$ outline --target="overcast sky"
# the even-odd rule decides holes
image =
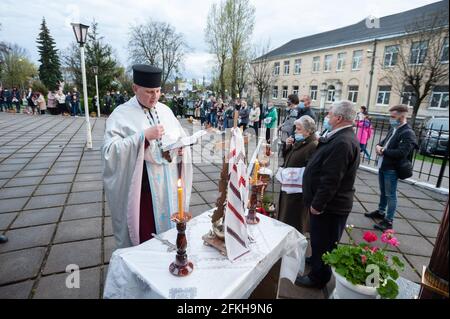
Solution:
[[[125,66],[129,65],[127,46],[130,25],[143,23],[149,18],[171,23],[179,32],[183,33],[188,44],[192,49],[185,60],[183,77],[200,79],[203,75],[209,77],[212,59],[204,40],[204,29],[206,25],[206,19],[210,5],[219,0],[81,0],[77,1],[31,0],[1,0],[0,9],[0,22],[2,26],[0,33],[0,41],[16,43],[27,50],[30,58],[36,63],[39,58],[35,42],[43,15],[45,17],[50,31],[56,42],[58,49],[64,50],[74,38],[70,23],[80,21],[88,25],[94,18],[99,24],[99,33],[112,45],[119,60]],[[304,0],[249,0],[256,6],[256,21],[253,36],[253,42],[265,41],[270,38],[272,48],[276,48],[293,39],[345,26],[359,21],[370,15],[379,17],[400,12],[435,2],[436,0],[347,0],[343,1],[329,0],[308,1]]]

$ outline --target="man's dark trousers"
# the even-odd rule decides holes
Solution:
[[[340,240],[346,225],[348,214],[334,214],[327,212],[325,212],[319,215],[310,214],[310,235],[312,255],[311,260],[311,271],[308,275],[313,282],[319,284],[326,284],[331,278],[331,267],[323,263],[322,258],[323,254],[336,248],[337,244]]]

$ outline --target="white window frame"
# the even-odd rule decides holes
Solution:
[[[363,50],[355,50],[354,52],[353,50],[352,65],[352,71],[359,70],[361,69],[362,60],[363,54]],[[357,53],[360,53],[360,55],[356,56]],[[355,64],[356,62],[356,66]]]
[[[352,102],[353,103],[357,103],[359,92],[359,86],[355,85],[350,85],[348,88],[348,100]],[[355,87],[357,88],[357,90],[351,89]],[[356,100],[355,98],[356,96]]]
[[[325,55],[324,58],[324,72],[331,72],[331,68],[332,60],[333,55],[329,54],[330,55]]]
[[[284,70],[283,75],[289,75],[290,71],[290,61],[284,61],[283,66],[284,66],[283,69]]]
[[[422,65],[427,56],[428,52],[428,41],[416,41],[411,44],[410,55],[410,62],[409,60],[410,65]],[[417,52],[417,55],[415,61],[412,61],[414,52]],[[420,58],[422,55],[422,51],[425,51],[425,54],[423,55],[423,59],[421,62]],[[425,48],[423,48],[422,49],[421,44],[424,43],[426,44]],[[419,44],[419,47],[417,48],[413,48],[415,44]]]
[[[278,86],[272,86],[272,99],[278,99]]]
[[[377,98],[376,103],[378,105],[382,105],[384,106],[389,105],[390,101],[391,94],[392,90],[392,88],[390,85],[390,89],[391,90],[387,91],[386,90],[380,91],[380,86],[379,86],[377,94]],[[382,103],[380,103],[378,102],[380,95],[381,94],[383,95],[382,99]],[[384,102],[386,102],[386,98],[388,96],[387,100],[388,99],[387,103]]]
[[[302,59],[297,59],[295,60],[294,69],[294,74],[297,75],[301,74],[301,65]]]
[[[317,100],[317,96],[318,88],[317,86],[310,86],[310,96],[312,101],[316,101]],[[315,89],[312,88],[315,87]]]
[[[315,73],[319,72],[320,70],[320,56],[317,56],[313,57],[313,65],[312,72]]]
[[[444,39],[444,43],[442,48],[441,57],[441,63],[449,63],[449,37],[447,37]],[[443,58],[445,50],[447,51],[447,59],[445,60],[443,60]]]
[[[280,74],[280,62],[276,62],[275,61],[274,66],[273,74],[276,76]]]
[[[430,101],[429,104],[429,109],[442,110],[447,110],[449,109],[448,105],[447,107],[442,107],[442,103],[446,94],[447,98],[448,101],[449,96],[449,92],[435,92],[433,91],[431,95]],[[439,96],[439,101],[438,106],[432,106],[431,104],[435,95]]]
[[[390,45],[385,47],[384,58],[383,62],[383,66],[386,68],[393,67],[397,64],[399,51],[399,46],[397,45]],[[394,47],[397,49],[394,51],[389,51],[388,53],[388,49],[392,48]],[[389,54],[389,62],[387,65],[386,63],[386,59]],[[395,59],[396,63],[393,63],[394,58],[395,56]]]
[[[294,94],[298,95],[299,90],[299,86],[297,85],[295,86],[293,86],[292,89],[292,94]],[[295,89],[296,88],[298,89]]]
[[[326,102],[329,103],[335,102],[335,96],[336,90],[334,89],[328,89],[327,92]]]
[[[282,98],[283,100],[288,98],[288,86],[282,86]]]
[[[345,64],[346,52],[342,52],[337,54],[337,60],[336,71],[343,71],[345,66]]]

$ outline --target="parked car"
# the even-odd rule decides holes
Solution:
[[[432,156],[436,155],[440,156],[444,156],[448,154],[449,127],[449,118],[432,118],[426,122],[425,127],[421,134],[419,142],[419,146],[420,154],[423,155]]]

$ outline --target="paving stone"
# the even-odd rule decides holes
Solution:
[[[64,212],[62,219],[63,220],[70,220],[84,218],[89,218],[102,216],[102,203],[91,203],[89,204],[83,204],[66,206]]]
[[[75,164],[71,162],[67,162],[63,161],[64,162],[58,161],[53,165],[52,169],[66,168],[69,167],[71,168],[74,167]]]
[[[55,195],[48,195],[38,196],[32,197],[24,209],[29,210],[29,209],[46,208],[60,206],[64,205],[65,201],[67,197],[67,194],[57,194]]]
[[[36,185],[40,183],[42,179],[42,176],[34,176],[32,177],[14,178],[9,181],[5,186],[6,187],[14,187],[27,186]]]
[[[435,219],[424,211],[418,208],[398,207],[397,206],[397,210],[400,214],[403,217],[409,221],[416,220],[416,221],[435,222]]]
[[[353,205],[352,212],[362,213],[366,213],[367,212],[364,208],[359,202],[355,201],[354,200]]]
[[[49,224],[51,225],[46,225],[23,228],[15,229],[7,231],[5,235],[10,239],[5,243],[0,246],[0,253],[15,250],[23,249],[33,247],[41,246],[45,246],[49,244],[52,237],[55,228],[55,224]]]
[[[85,167],[81,167],[78,169],[78,173],[102,173],[103,171],[103,167],[101,166],[89,166]]]
[[[361,193],[360,193],[355,194],[355,195],[361,203],[362,202],[374,203],[378,204],[380,199],[378,195],[373,195]]]
[[[103,190],[103,181],[87,181],[85,182],[77,182],[73,183],[72,193],[73,192],[92,191],[99,190]]]
[[[30,280],[27,280],[27,281],[0,287],[0,299],[26,299],[29,297],[34,281]]]
[[[104,220],[104,236],[112,236],[113,234],[113,228],[112,221],[111,217],[105,217]]]
[[[34,194],[36,196],[47,195],[62,194],[66,194],[70,192],[71,184],[72,183],[63,183],[59,184],[44,184],[39,186],[36,190]]]
[[[412,226],[411,226],[410,222],[404,219],[394,219],[393,227],[396,232],[396,233],[403,234],[418,236],[420,236],[420,233]]]
[[[427,194],[419,190],[413,189],[403,189],[399,188],[399,192],[403,194],[404,196],[409,198],[424,199],[432,199]]]
[[[76,183],[77,182],[88,181],[103,181],[103,177],[101,173],[86,173],[84,174],[77,174],[75,178]]]
[[[101,237],[102,233],[101,218],[92,218],[86,219],[61,222],[59,225],[54,241],[56,243],[68,242]]]
[[[429,223],[425,222],[411,221],[411,224],[418,229],[419,232],[425,237],[437,237],[438,232],[440,225],[441,224],[435,223]]]
[[[17,215],[19,213],[2,213],[4,214],[0,214],[0,230],[4,230],[7,228]]]
[[[423,266],[428,266],[430,261],[430,257],[417,256],[411,255],[405,255],[406,259],[412,264],[416,271],[420,274],[422,274]]]
[[[398,198],[397,203],[398,206],[406,207],[411,208],[417,208],[417,205],[410,200],[406,198]]]
[[[71,193],[67,204],[80,204],[87,203],[102,202],[102,191],[91,191],[87,192],[83,192]]]
[[[0,285],[30,278],[36,277],[38,273],[45,254],[46,248],[40,247],[35,248],[0,254]]]
[[[36,186],[24,186],[20,187],[15,187],[5,188],[0,190],[0,199],[4,199],[22,197],[27,197],[31,196]]]
[[[443,211],[427,210],[425,211],[437,220],[436,221],[440,223],[442,221],[444,213]]]
[[[215,203],[217,199],[219,196],[219,194],[217,190],[212,190],[214,191],[204,192],[200,192],[199,194],[206,202],[207,203]]]
[[[105,204],[105,216],[111,216],[111,211],[109,206],[107,202]]]
[[[100,265],[101,261],[101,239],[92,239],[94,240],[89,240],[53,245],[51,250],[43,272],[45,275],[51,273],[64,272],[68,264],[75,264],[82,268]]]
[[[202,166],[199,168],[201,172],[206,173],[219,173],[221,170],[217,167],[213,165],[209,165],[207,166]]]
[[[22,198],[4,199],[0,200],[0,213],[8,212],[12,212],[21,210],[22,208],[28,200],[28,197],[24,197],[26,198]]]
[[[206,173],[207,177],[212,180],[219,180],[220,178],[220,172],[216,172],[218,173]]]
[[[214,182],[208,181],[204,181],[206,182],[198,182],[193,184],[193,188],[197,191],[199,192],[208,191],[217,191],[217,186]]]
[[[53,162],[53,160],[49,162],[45,162],[35,163],[31,162],[22,169],[26,170],[30,170],[43,169],[48,169],[52,166]]]
[[[420,282],[420,278],[419,276],[411,266],[402,254],[396,253],[392,253],[388,252],[386,255],[390,257],[395,256],[393,255],[397,256],[404,265],[404,269],[403,271],[399,271],[399,275],[402,277],[412,281],[418,283]]]
[[[77,171],[77,167],[73,167],[74,166],[70,167],[65,167],[53,168],[49,171],[48,175],[62,175],[73,174]]]
[[[72,162],[74,163],[79,161],[80,160],[80,156],[60,156],[58,159],[59,162],[68,161],[68,162]]]
[[[18,217],[14,222],[11,228],[19,228],[40,225],[46,224],[55,223],[59,220],[60,214],[61,216],[62,207],[56,207],[52,208],[48,208],[35,210],[25,211],[21,212]]]
[[[22,169],[25,165],[26,164],[2,164],[4,163],[0,164],[0,171],[12,171],[17,172]]]
[[[38,169],[34,170],[24,170],[20,172],[15,176],[17,177],[28,177],[43,176],[47,174],[48,170],[49,169]]]
[[[279,293],[279,298],[284,299],[324,299],[324,295],[322,289],[311,289],[295,286],[297,285],[292,284],[289,280],[285,278],[281,278],[280,282]]]
[[[3,187],[9,180],[10,179],[0,179],[0,187]]]
[[[104,238],[104,263],[109,263],[110,260],[113,252],[116,250],[116,242],[113,236],[109,236]]]
[[[356,191],[357,196],[358,194],[362,195],[363,194],[375,195],[377,194],[371,187],[362,185],[355,185]]]
[[[192,213],[193,217],[195,217],[205,212],[206,211],[210,210],[212,208],[209,205],[205,204],[204,205],[200,205],[192,206],[190,208],[190,212]]]
[[[426,257],[431,256],[433,247],[425,238],[417,236],[413,236],[401,234],[397,234],[396,236],[400,243],[399,249],[402,253],[406,254],[424,256]]]
[[[0,179],[8,179],[14,177],[16,174],[16,172],[12,171],[0,171]]]
[[[194,193],[191,193],[190,205],[194,206],[196,205],[205,204],[206,202],[200,196],[198,193],[192,192]]]
[[[372,229],[375,222],[370,218],[366,217],[362,214],[358,214],[352,213],[348,216],[348,218],[346,223],[350,225],[354,225],[355,227],[360,228],[371,230]]]
[[[42,184],[46,184],[65,183],[69,183],[73,181],[74,175],[72,174],[68,175],[53,175],[45,177],[43,181],[42,180]]]
[[[206,181],[210,181],[210,179],[204,174],[193,174],[193,181],[194,183],[199,182]]]
[[[80,270],[79,275],[79,288],[68,288],[66,283],[69,273],[46,276],[41,277],[33,297],[35,299],[98,299],[100,296],[100,267],[95,268]]]
[[[430,200],[418,199],[412,198],[411,201],[412,201],[416,204],[423,209],[428,210],[428,209],[432,210],[436,210],[443,211],[445,207],[441,204],[435,200]]]

